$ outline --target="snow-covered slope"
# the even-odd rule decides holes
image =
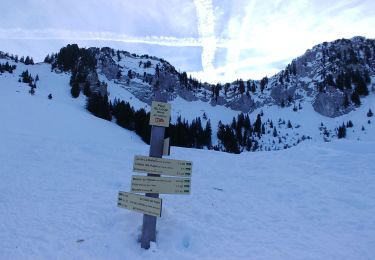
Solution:
[[[337,138],[337,127],[352,121],[354,127],[347,129],[347,138],[351,140],[375,140],[374,136],[370,134],[374,129],[373,119],[366,116],[369,109],[375,110],[375,93],[370,89],[370,95],[362,99],[360,107],[351,107],[351,111],[344,115],[333,118],[323,116],[315,111],[313,99],[306,97],[300,100],[295,110],[293,106],[282,107],[274,104],[266,105],[256,109],[250,115],[250,119],[253,124],[258,114],[262,114],[262,121],[265,126],[265,131],[261,138],[251,137],[259,141],[258,148],[252,147],[252,150],[274,150],[287,148],[298,144],[304,140],[311,138],[316,141],[328,141]],[[39,78],[34,97],[36,99],[44,99],[51,93],[54,99],[78,107],[84,111],[85,99],[82,94],[76,100],[69,97],[69,81],[71,77],[71,72],[58,72],[58,70],[51,70],[50,64],[42,63],[34,65],[27,65],[4,57],[0,59],[0,64],[8,63],[17,67],[12,73],[5,72],[0,75],[0,84],[11,86],[19,92],[26,93],[30,90],[27,84],[18,82],[23,71],[27,70],[35,79],[37,74]],[[144,108],[149,112],[149,105],[141,100],[133,88],[150,88],[147,82],[141,82],[135,74],[129,83],[120,84],[118,79],[110,79],[109,72],[102,70],[114,67],[117,71],[120,67],[123,75],[128,68],[138,74],[145,73],[150,76],[155,72],[155,66],[170,68],[169,64],[162,60],[146,56],[153,61],[149,67],[143,69],[143,64],[147,62],[145,56],[136,56],[119,52],[121,66],[107,64],[103,65],[104,61],[108,62],[108,55],[117,60],[117,54],[112,55],[110,51],[102,50],[97,70],[98,80],[106,85],[106,91],[112,101],[116,99],[127,101],[136,109]],[[171,101],[172,107],[172,123],[175,123],[178,115],[190,122],[200,116],[203,126],[210,120],[213,131],[212,137],[213,145],[218,144],[216,133],[219,120],[225,124],[231,124],[233,117],[237,116],[239,112],[222,105],[217,105],[199,100],[191,100],[185,99],[178,95]],[[266,120],[272,121],[278,135],[274,136],[274,130]],[[291,127],[287,126],[287,121],[291,121]],[[375,77],[371,77],[371,82],[375,82]],[[269,95],[267,88],[264,95]],[[138,79],[139,84],[134,85]],[[269,85],[273,84],[271,79]]]
[[[236,155],[219,152],[172,147],[171,158],[193,160],[192,192],[189,196],[163,195],[163,215],[157,222],[157,242],[147,251],[142,250],[137,242],[143,217],[139,214],[116,207],[117,194],[119,190],[129,191],[133,157],[137,154],[148,155],[148,147],[136,135],[121,128],[115,124],[92,116],[84,108],[84,98],[72,99],[68,88],[69,74],[50,73],[50,67],[44,64],[27,67],[32,74],[38,73],[40,78],[35,95],[28,94],[29,86],[16,82],[25,65],[19,64],[13,74],[4,73],[0,79],[0,259],[359,259],[375,259],[375,161],[374,123],[367,125],[359,140],[343,140],[327,143],[311,140],[287,150],[270,152],[246,153]],[[311,107],[297,112],[270,107],[263,110],[265,117],[295,117],[292,122],[316,125],[320,120],[326,124],[335,122],[314,114]],[[213,117],[226,118],[205,105],[177,100],[173,105],[175,115],[182,112],[185,117],[205,111]],[[361,108],[344,118],[337,118],[339,124],[350,117],[356,127],[367,122],[365,113],[374,100],[369,98]],[[227,115],[229,121],[231,116],[229,111],[223,110]],[[54,97],[50,100],[46,97],[50,92]],[[311,110],[308,115],[301,112]],[[135,99],[129,94],[129,100]]]
[[[200,82],[190,77],[184,72],[179,72],[170,64],[164,60],[146,55],[141,56],[113,50],[109,48],[93,48],[89,49],[98,62],[97,67],[98,74],[102,74],[107,79],[114,82],[120,87],[124,88],[135,95],[144,102],[150,103],[152,95],[152,86],[158,82],[158,86],[168,94],[169,101],[179,97],[189,101],[198,100],[215,105],[225,106],[237,111],[250,112],[268,105],[295,106],[302,102],[312,103],[315,111],[320,114],[330,117],[336,117],[353,110],[355,101],[350,96],[355,92],[364,94],[361,90],[357,91],[358,85],[366,81],[370,88],[374,86],[370,81],[369,76],[375,76],[375,40],[362,37],[354,37],[350,39],[340,39],[335,41],[319,44],[306,51],[304,55],[296,58],[280,72],[269,78],[265,77],[261,80],[239,79],[234,82],[212,84]]]

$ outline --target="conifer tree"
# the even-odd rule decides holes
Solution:
[[[359,77],[356,84],[355,93],[356,91],[358,95],[367,96],[369,93],[365,80],[360,76]]]
[[[357,92],[358,91],[353,91],[352,96],[351,94],[351,98],[352,102],[358,106],[362,105],[361,104],[360,98]]]
[[[210,120],[208,120],[205,127],[204,132],[204,145],[206,145],[209,149],[212,145],[212,141],[211,138],[212,134],[212,130]]]
[[[87,97],[89,97],[91,94],[90,84],[87,80],[84,85],[83,94]]]
[[[277,137],[278,134],[277,133],[276,127],[274,128],[273,129],[273,137]]]
[[[108,100],[108,96],[106,94],[104,97],[97,93],[93,93],[90,97],[87,98],[86,105],[87,110],[89,111],[96,116],[103,119],[107,120],[111,120],[110,107]]]
[[[254,132],[258,134],[259,137],[261,134],[261,125],[262,127],[261,117],[259,113],[257,116],[257,118],[254,124],[253,129],[254,127]]]
[[[373,112],[371,110],[370,108],[367,114],[367,117],[372,117],[373,116]]]
[[[341,139],[346,137],[346,128],[344,123],[343,122],[342,127],[341,125],[338,129],[338,139]]]
[[[251,92],[254,93],[256,92],[256,87],[254,82],[252,82],[251,87]]]
[[[73,98],[77,98],[78,97],[80,93],[80,89],[79,85],[77,81],[74,81],[71,88],[71,94]]]

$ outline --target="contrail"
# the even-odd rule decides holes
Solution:
[[[239,67],[235,65],[239,62],[239,60],[242,49],[244,45],[249,44],[246,40],[249,29],[251,25],[251,20],[253,15],[254,9],[256,2],[256,0],[254,0],[250,1],[250,2],[246,8],[246,12],[244,17],[242,19],[242,26],[241,26],[239,31],[237,32],[233,32],[233,34],[237,34],[237,41],[236,48],[228,48],[228,50],[226,60],[226,64],[232,64],[226,69],[229,69],[224,72],[229,75],[231,74],[235,74],[235,73],[238,68]],[[237,31],[238,27],[234,29]]]
[[[78,31],[55,29],[24,30],[19,28],[13,29],[8,29],[0,28],[0,39],[10,39],[21,40],[25,39],[36,40],[86,40],[111,41],[130,43],[141,43],[165,46],[186,47],[200,47],[207,46],[202,38],[179,38],[167,36],[155,36],[135,37],[124,34],[109,32],[100,32]],[[216,47],[224,48],[228,48],[237,41],[233,39],[215,39],[215,43]]]
[[[58,30],[52,29],[34,30],[12,29],[0,29],[0,39],[19,39],[42,40],[56,40],[60,39],[65,40],[87,40],[108,41],[112,41],[130,43],[141,43],[158,45],[167,46],[188,47],[190,46],[194,47],[198,47],[202,46],[202,40],[194,38],[182,38],[158,36],[135,37],[111,32],[90,32],[80,31]]]
[[[214,18],[213,5],[211,0],[194,0],[194,5],[195,5],[198,22],[198,32],[200,37],[202,49],[201,60],[202,58],[202,66],[204,71],[210,71],[214,69],[213,63],[214,61],[216,48],[217,46],[217,41],[215,36],[214,25]]]

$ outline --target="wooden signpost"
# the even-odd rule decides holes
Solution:
[[[119,192],[118,201],[117,206],[138,212],[144,213],[141,238],[141,247],[148,250],[151,241],[156,241],[156,217],[161,217],[162,201],[159,197],[159,193],[166,194],[190,194],[191,186],[192,162],[179,160],[163,159],[162,156],[170,153],[169,140],[164,140],[165,127],[169,127],[171,109],[171,105],[165,102],[165,98],[158,92],[156,92],[155,101],[152,102],[150,116],[150,126],[152,124],[149,156],[142,156],[138,155],[134,157],[133,172],[147,173],[147,176],[132,176],[131,191],[137,193],[145,193],[145,196],[127,192]],[[176,177],[160,177],[161,174]]]

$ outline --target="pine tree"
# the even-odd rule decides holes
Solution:
[[[246,151],[251,151],[252,144],[252,140],[248,135],[246,139],[246,143],[245,147]]]
[[[108,96],[106,94],[104,97],[97,93],[93,93],[90,97],[87,98],[86,103],[86,107],[88,111],[89,111],[96,116],[103,119],[107,120],[111,120],[110,107],[108,100]]]
[[[159,64],[157,64],[155,68],[155,74],[158,78],[160,75],[160,71]]]
[[[245,85],[242,79],[240,79],[239,82],[239,93],[242,95],[245,91]]]
[[[371,110],[370,108],[367,114],[367,117],[372,117],[373,116],[373,112]]]
[[[44,63],[51,63],[51,59],[49,54],[48,53],[44,60]]]
[[[338,139],[341,139],[346,137],[346,128],[344,123],[343,122],[342,127],[341,125],[338,129]]]
[[[78,97],[80,93],[80,89],[79,85],[77,81],[74,81],[71,88],[71,94],[73,98],[77,98]]]
[[[338,73],[336,80],[336,84],[337,88],[341,90],[342,92],[344,89],[344,76],[341,72],[339,75]]]
[[[246,114],[244,118],[244,121],[243,126],[245,130],[250,130],[251,128],[251,124],[250,119],[248,114]]]
[[[277,137],[278,134],[277,133],[276,127],[274,128],[273,129],[273,137]]]
[[[264,90],[266,85],[268,84],[268,79],[269,78],[265,77],[261,79],[263,80],[260,81],[260,86],[261,92],[262,94]]]
[[[87,97],[89,97],[91,95],[91,91],[90,84],[87,80],[84,85],[83,94]]]
[[[254,94],[256,91],[256,86],[254,82],[252,82],[251,89],[251,90]]]
[[[360,98],[357,92],[355,91],[354,90],[351,96],[351,98],[352,102],[358,106],[362,105],[361,104]]]
[[[254,127],[254,132],[258,134],[259,137],[261,134],[261,125],[262,127],[261,117],[259,113],[257,116],[257,118],[254,124],[253,129]]]
[[[355,93],[356,91],[358,95],[360,95],[367,96],[369,93],[365,80],[361,77],[359,77],[357,82],[356,84]]]
[[[119,69],[116,75],[116,78],[119,79],[122,77],[121,69],[120,71]]]
[[[208,147],[210,149],[212,145],[212,141],[211,138],[212,134],[212,130],[210,120],[208,120],[205,127],[204,132],[204,145]]]
[[[352,89],[352,85],[351,74],[352,72],[351,71],[347,71],[344,75],[344,87],[347,89]]]
[[[127,75],[129,79],[132,79],[132,70],[130,69],[129,68],[128,73]]]

